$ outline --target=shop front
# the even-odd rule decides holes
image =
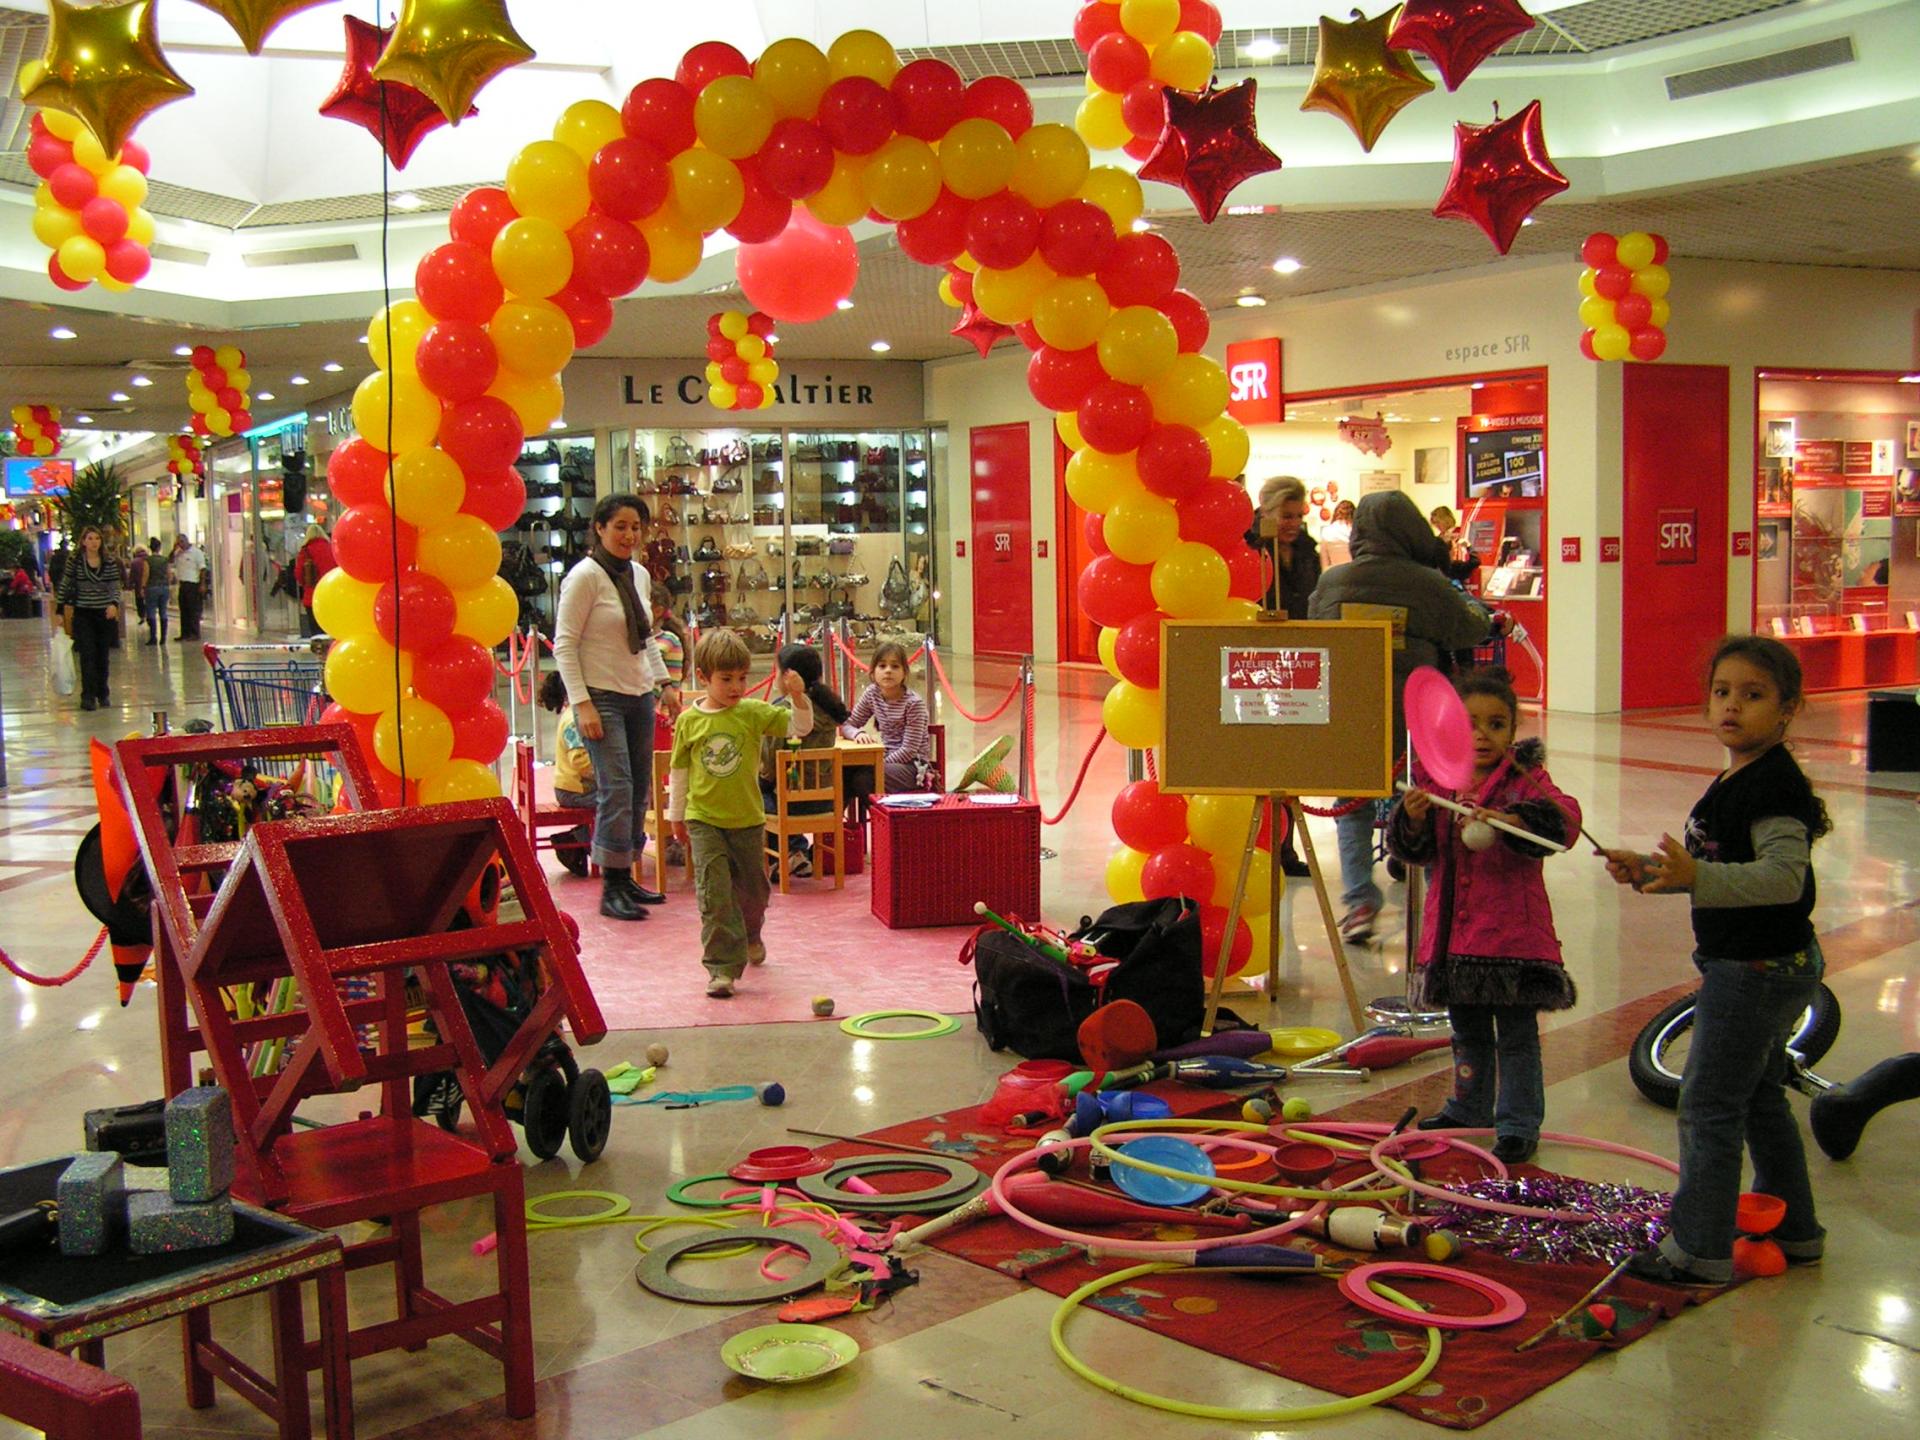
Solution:
[[[303,413],[243,435],[218,442],[207,450],[209,526],[204,540],[214,580],[209,616],[214,624],[268,639],[299,635],[301,615],[297,597],[282,580],[305,537],[308,521],[307,441],[308,417]]]

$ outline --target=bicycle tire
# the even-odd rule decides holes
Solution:
[[[1665,1051],[1692,1026],[1697,992],[1676,1000],[1655,1014],[1637,1034],[1629,1053],[1629,1075],[1636,1088],[1649,1100],[1668,1109],[1677,1108],[1682,1076],[1664,1061]],[[1788,1043],[1807,1065],[1816,1064],[1831,1048],[1839,1036],[1842,1020],[1839,1002],[1829,987],[1820,983],[1813,1003],[1803,1012]]]

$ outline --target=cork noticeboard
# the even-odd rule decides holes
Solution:
[[[1179,793],[1381,796],[1392,794],[1392,633],[1387,622],[1277,621],[1168,621],[1163,624],[1162,683],[1167,702],[1161,787]]]

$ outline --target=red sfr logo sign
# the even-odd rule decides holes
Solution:
[[[1277,424],[1283,419],[1283,392],[1280,338],[1271,337],[1230,343],[1226,348],[1226,368],[1230,384],[1229,414],[1244,425]]]
[[[1659,509],[1656,514],[1656,564],[1696,564],[1699,543],[1697,511],[1693,509]]]

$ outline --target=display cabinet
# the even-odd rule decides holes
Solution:
[[[520,601],[519,628],[531,627],[552,636],[560,585],[569,569],[592,548],[591,516],[596,500],[593,438],[589,435],[560,435],[526,442],[514,467],[526,485],[526,508],[513,526],[501,533],[502,549],[501,574],[513,587]]]

